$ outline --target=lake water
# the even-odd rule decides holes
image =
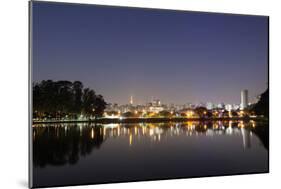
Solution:
[[[224,122],[185,122],[179,123],[171,122],[167,123],[109,124],[80,123],[76,124],[72,123],[54,124],[41,124],[33,125],[33,179],[35,187],[100,183],[177,178],[190,177],[224,175],[235,174],[268,172],[268,126],[254,121],[245,122],[241,121],[228,121]]]

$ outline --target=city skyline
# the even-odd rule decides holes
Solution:
[[[213,105],[217,105],[222,103],[225,105],[230,105],[228,104],[235,105],[242,105],[243,107],[243,108],[250,104],[256,103],[257,100],[259,100],[259,96],[257,96],[251,101],[249,101],[249,97],[244,97],[244,96],[240,98],[240,102],[236,103],[229,103],[220,101],[218,102],[212,102],[210,101],[206,102],[200,101],[202,102],[190,102],[178,103],[178,104],[171,102],[164,102],[160,99],[156,97],[152,96],[151,99],[143,103],[138,103],[138,101],[136,98],[136,96],[131,95],[130,97],[129,95],[128,101],[124,103],[108,102],[109,104],[128,105],[144,105],[148,103],[153,103],[151,102],[158,101],[162,103],[160,104],[166,104],[182,105],[186,104],[197,105],[202,105],[207,106],[208,103],[212,103]],[[240,91],[240,94],[244,92],[245,91],[247,91],[247,94],[248,95],[248,90],[246,89],[244,89]],[[243,102],[245,98],[247,98],[246,102]]]
[[[194,103],[209,102],[231,104],[240,104],[240,91],[246,88],[249,92],[249,102],[253,101],[256,97],[265,91],[267,87],[268,57],[267,51],[268,39],[268,21],[267,17],[191,12],[179,12],[175,11],[95,6],[78,6],[68,5],[36,3],[34,7],[33,32],[33,81],[49,80],[79,80],[83,82],[85,87],[93,88],[99,94],[103,95],[108,103],[129,104],[130,96],[134,96],[134,104],[144,104],[150,101],[153,96],[166,103],[184,104],[189,102]]]

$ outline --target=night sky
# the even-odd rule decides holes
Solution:
[[[251,101],[267,88],[267,74],[268,60],[267,56],[268,42],[268,18],[260,16],[248,16],[161,10],[114,7],[37,2],[33,2],[33,81],[38,81],[50,79],[55,80],[68,80],[72,81],[79,80],[87,87],[94,89],[98,94],[102,94],[107,102],[124,104],[129,102],[130,95],[134,96],[134,103],[144,103],[150,101],[152,97],[158,98],[164,103],[173,103],[177,104],[207,102],[219,103],[219,102],[240,104],[240,91],[248,88]]]

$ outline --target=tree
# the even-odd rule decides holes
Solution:
[[[233,117],[237,117],[238,115],[239,114],[235,111],[231,111],[232,118]]]
[[[159,112],[159,116],[166,117],[170,117],[171,115],[172,114],[168,111],[164,110]]]
[[[269,117],[269,91],[268,89],[263,93],[262,93],[258,102],[253,106],[252,110],[258,115],[262,115],[266,117]]]
[[[56,98],[55,100],[57,109],[55,110],[58,111],[59,111],[59,113],[69,112],[67,113],[71,112],[73,104],[72,82],[68,81],[59,81],[55,82],[55,87],[57,90],[55,96],[56,94]]]
[[[83,112],[87,117],[94,116],[100,116],[102,115],[106,105],[105,101],[101,95],[96,95],[94,90],[87,88],[83,90],[83,84],[79,81],[74,81],[73,83],[69,81],[60,81],[44,80],[38,83],[33,83],[33,111],[34,118],[42,118],[45,116],[52,118],[57,118],[59,119],[68,114],[75,115],[75,117]]]
[[[194,112],[195,110],[195,112],[199,117],[200,118],[205,118],[207,114],[208,111],[207,108],[203,107],[199,107],[195,108]]]
[[[94,91],[88,88],[86,88],[85,90],[84,88],[83,95],[83,108],[82,110],[84,114],[88,117],[90,116],[94,116],[95,106],[96,96]]]
[[[74,81],[73,84],[73,95],[74,93],[73,99],[74,97],[73,102],[74,100],[73,105],[73,113],[80,114],[81,112],[82,106],[82,102],[83,88],[83,84],[79,81]]]
[[[94,115],[98,117],[101,117],[103,114],[104,110],[106,107],[107,103],[104,101],[103,96],[99,95],[98,95],[95,100],[94,111]]]

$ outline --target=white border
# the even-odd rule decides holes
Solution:
[[[280,56],[281,34],[281,14],[279,2],[275,0],[237,0],[233,1],[227,0],[161,0],[139,0],[135,1],[131,0],[66,0],[71,2],[140,7],[172,9],[183,10],[202,11],[245,14],[266,15],[270,15],[270,106],[271,116],[270,125],[271,129],[270,134],[270,174],[218,177],[174,180],[117,184],[96,185],[92,186],[68,187],[71,188],[90,188],[94,187],[98,189],[122,188],[142,188],[146,187],[151,188],[185,188],[189,187],[204,188],[236,188],[252,187],[256,189],[261,188],[268,188],[280,185],[279,181],[281,168],[280,163],[281,159],[280,140],[281,127],[279,122],[280,109],[281,105],[280,100],[280,82],[281,60]],[[0,45],[1,49],[0,58],[1,95],[0,112],[1,123],[0,138],[1,159],[0,164],[0,188],[20,188],[27,187],[28,168],[28,138],[27,134],[28,122],[28,33],[28,2],[24,0],[10,0],[1,2],[0,13]]]

